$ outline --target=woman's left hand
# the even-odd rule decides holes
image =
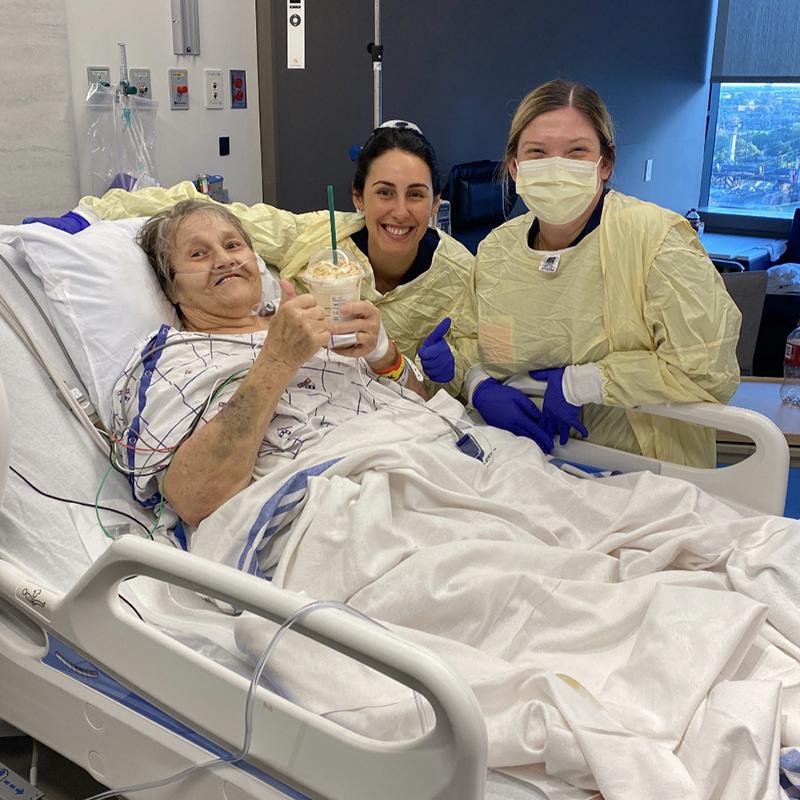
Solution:
[[[530,371],[529,375],[533,380],[547,381],[542,410],[542,422],[549,435],[553,438],[558,432],[560,443],[563,447],[569,441],[569,431],[573,428],[585,438],[589,436],[588,431],[581,421],[581,406],[574,405],[566,400],[563,390],[564,367]]]
[[[380,341],[381,325],[381,313],[369,300],[360,300],[341,305],[341,309],[343,313],[352,315],[352,320],[330,324],[330,334],[356,334],[356,345],[339,348],[331,348],[339,355],[355,358],[362,357],[370,357],[374,352]]]

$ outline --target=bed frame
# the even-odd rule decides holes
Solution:
[[[70,592],[60,597],[6,562],[0,562],[0,639],[0,673],[3,677],[0,717],[83,767],[105,785],[122,786],[165,777],[213,756],[238,752],[242,745],[247,680],[160,632],[130,614],[117,596],[120,582],[141,574],[210,595],[279,623],[308,603],[306,599],[233,569],[139,537],[125,536],[114,542]],[[363,620],[324,607],[295,623],[294,629],[415,689],[429,701],[437,717],[434,728],[411,742],[375,742],[307,711],[261,687],[257,688],[252,743],[244,765],[218,765],[153,793],[150,797],[325,798],[332,800],[427,798],[477,800],[485,795],[487,736],[478,704],[469,688],[440,660]]]
[[[696,468],[618,451],[604,446],[571,438],[565,446],[555,445],[553,456],[570,461],[626,471],[648,470],[656,474],[684,479],[723,500],[770,514],[781,516],[785,507],[790,461],[790,451],[785,436],[774,422],[757,412],[732,406],[707,403],[671,403],[659,405],[640,405],[638,411],[710,427],[716,430],[739,434],[753,442],[753,452],[741,461],[733,465],[711,469]],[[541,397],[546,385],[525,375],[513,377],[508,383],[532,397]]]
[[[56,593],[21,568],[0,558],[0,718],[69,758],[107,786],[122,786],[163,778],[211,756],[239,751],[243,736],[247,679],[158,631],[131,614],[117,596],[120,582],[136,574],[166,581],[236,605],[278,623],[309,601],[225,566],[132,536],[125,536],[114,542],[67,593]],[[472,800],[485,796],[487,735],[475,698],[462,681],[435,656],[357,618],[324,608],[298,621],[295,629],[421,692],[436,712],[435,728],[413,741],[394,743],[375,742],[306,711],[263,688],[258,688],[252,745],[244,765],[218,765],[195,773],[182,782],[148,792],[151,798],[321,798],[355,800],[402,798]],[[612,467],[641,468],[686,478],[724,498],[775,513],[783,509],[788,469],[788,447],[778,428],[758,414],[737,409],[693,404],[641,408],[646,411],[722,428],[752,437],[757,451],[739,464],[719,470],[691,470],[574,441],[555,452],[562,457]],[[0,377],[0,504],[7,471],[11,424]],[[0,243],[0,254],[19,260],[14,251]]]

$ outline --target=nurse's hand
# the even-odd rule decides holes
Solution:
[[[472,404],[488,424],[508,430],[515,434],[533,439],[543,452],[550,453],[553,447],[553,436],[549,435],[541,423],[541,414],[532,401],[522,392],[514,388],[500,383],[494,379],[488,378],[479,384],[473,393]]]
[[[344,314],[353,315],[351,320],[330,324],[330,334],[335,335],[351,334],[355,336],[353,344],[341,347],[330,347],[333,351],[340,355],[354,358],[363,357],[370,361],[374,360],[386,355],[388,349],[388,340],[384,331],[381,337],[382,325],[380,312],[369,300],[361,300],[343,304],[340,309]],[[377,352],[382,349],[383,353]]]
[[[553,368],[555,369],[536,370],[529,372],[530,377],[536,380],[542,380],[547,382],[543,404],[542,421],[548,433],[552,439],[557,431],[561,446],[566,444],[569,438],[570,429],[573,428],[585,438],[589,437],[588,431],[581,421],[581,407],[568,402],[564,396],[563,389],[564,368]]]
[[[429,379],[438,383],[447,383],[455,377],[455,360],[450,347],[444,337],[451,325],[451,319],[446,316],[425,339],[419,347],[418,354],[423,370]]]

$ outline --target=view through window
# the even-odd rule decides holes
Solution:
[[[737,210],[745,213],[791,217],[800,200],[800,84],[778,83],[720,83],[715,138],[709,185],[708,210]]]

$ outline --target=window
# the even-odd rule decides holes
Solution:
[[[800,83],[720,83],[715,86],[716,101],[715,128],[709,140],[712,155],[706,160],[709,167],[707,201],[705,205],[709,211],[736,211],[752,214],[790,218],[800,203]]]
[[[789,220],[800,203],[800,25],[797,0],[719,0],[714,42],[708,126],[700,201],[709,219],[716,217],[713,224],[773,233],[788,231]]]

